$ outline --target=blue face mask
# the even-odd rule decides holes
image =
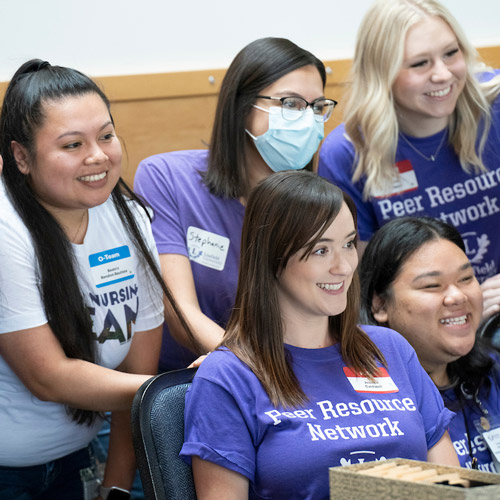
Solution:
[[[324,123],[316,121],[312,109],[306,109],[298,119],[290,121],[283,118],[279,107],[272,107],[268,110],[254,105],[258,109],[269,113],[269,128],[265,133],[259,136],[253,136],[247,129],[246,131],[254,141],[255,145],[261,156],[269,167],[275,172],[286,170],[296,170],[304,168],[311,160],[324,136]]]

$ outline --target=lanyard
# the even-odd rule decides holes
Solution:
[[[465,410],[465,403],[463,399],[464,397],[467,400],[473,400],[481,411],[482,415],[480,419],[482,427],[488,430],[489,426],[489,422],[488,418],[489,414],[488,410],[485,408],[478,396],[479,387],[475,390],[474,394],[469,393],[465,386],[464,381],[460,385],[460,391],[455,391],[459,393],[458,394],[461,406],[462,413],[464,421],[467,438],[468,441],[469,453],[472,463],[472,469],[478,469],[478,463],[477,458],[473,456],[471,438],[469,428],[469,424],[466,417]]]

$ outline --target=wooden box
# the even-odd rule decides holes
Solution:
[[[500,474],[487,473],[464,468],[438,465],[431,463],[397,458],[379,462],[368,462],[360,464],[330,468],[329,472],[330,482],[330,500],[391,500],[395,499],[432,500],[487,500],[500,499]],[[449,482],[463,483],[462,486],[445,484]]]

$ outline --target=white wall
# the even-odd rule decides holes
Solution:
[[[74,67],[93,76],[100,76],[163,72],[227,67],[237,52],[251,40],[265,36],[280,36],[289,38],[324,60],[351,57],[357,27],[371,0],[158,0],[0,0],[0,81],[8,80],[20,64],[30,58],[37,57],[48,60],[52,63]],[[461,23],[473,44],[477,46],[500,45],[500,0],[443,0]]]

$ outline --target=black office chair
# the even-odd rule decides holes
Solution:
[[[477,334],[478,336],[483,338],[489,342],[496,348],[500,350],[500,311],[491,316],[479,326]]]
[[[137,463],[142,481],[146,500],[196,500],[194,484],[191,467],[184,462],[178,455],[182,446],[184,437],[184,413],[185,395],[197,369],[189,368],[160,374],[149,380],[142,385],[135,396],[132,407],[132,431]]]

